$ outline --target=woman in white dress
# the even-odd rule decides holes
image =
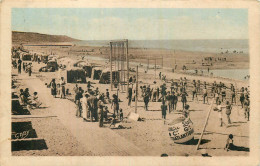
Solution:
[[[90,96],[86,93],[85,93],[83,98],[80,99],[82,104],[82,114],[83,120],[87,120],[87,115],[88,107],[87,98]]]

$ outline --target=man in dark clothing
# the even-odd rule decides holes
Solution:
[[[149,95],[148,91],[145,91],[144,93],[143,100],[144,98],[145,110],[148,111]]]
[[[81,117],[81,105],[80,100],[83,96],[82,97],[82,92],[80,89],[76,94],[75,98],[75,102],[77,107],[76,115],[77,117]]]
[[[113,107],[114,115],[117,115],[118,118],[119,114],[118,115],[119,108],[119,100],[117,95],[115,94],[113,94],[113,98],[111,108]]]
[[[131,106],[132,96],[132,89],[133,88],[129,87],[128,92],[128,106]]]
[[[167,107],[165,104],[165,101],[163,101],[161,106],[162,116],[163,119],[166,119],[166,115]]]
[[[93,116],[95,119],[96,120],[97,120],[97,116],[96,118],[97,112],[97,100],[98,100],[96,96],[94,96],[94,92],[92,90],[90,93],[91,97],[89,97],[87,101],[89,106],[89,111],[90,119],[91,123],[93,120]]]
[[[167,94],[166,99],[169,112],[170,113],[172,109],[172,100],[173,96],[169,93],[171,92],[167,92]]]
[[[188,95],[185,90],[184,92],[182,92],[181,96],[181,100],[183,104],[183,110],[185,108],[187,101],[187,97]]]
[[[87,86],[88,90],[89,89],[92,87],[94,86],[92,86],[90,81],[88,81]]]
[[[104,109],[103,111],[104,107],[103,102],[102,103],[102,98],[99,98],[98,105],[98,113],[99,127],[103,127],[104,112]]]
[[[109,99],[110,99],[110,94],[107,88],[106,91],[106,98]]]
[[[23,62],[22,68],[23,66],[23,71],[25,71],[25,62]]]
[[[161,87],[161,96],[162,100],[165,100],[166,92],[166,88],[167,90],[166,85],[167,84],[163,84]]]
[[[21,69],[22,65],[21,67],[22,61],[19,57],[18,64],[18,73],[21,74]]]

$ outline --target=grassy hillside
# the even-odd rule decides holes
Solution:
[[[67,42],[80,41],[77,39],[71,38],[67,36],[63,35],[52,35],[44,34],[29,32],[24,32],[12,31],[12,42],[15,43],[37,43],[54,42]]]

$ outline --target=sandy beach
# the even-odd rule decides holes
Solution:
[[[210,70],[217,69],[248,69],[249,64],[249,60],[248,56],[242,55],[228,55],[197,52],[179,51],[156,49],[145,49],[129,48],[130,62],[130,67],[137,67],[134,62],[143,64],[139,68],[139,86],[151,84],[155,79],[158,85],[163,84],[158,75],[160,71],[167,76],[167,80],[177,80],[186,77],[188,80],[188,103],[190,106],[190,118],[194,125],[194,142],[188,145],[174,143],[169,136],[167,123],[181,115],[182,109],[182,102],[178,102],[176,111],[167,114],[166,122],[161,118],[160,102],[150,102],[148,111],[144,111],[144,103],[140,97],[137,106],[137,112],[143,121],[132,121],[126,118],[130,112],[134,112],[134,102],[131,107],[127,106],[127,96],[125,91],[118,94],[121,101],[119,107],[123,109],[124,119],[121,123],[126,129],[112,129],[108,128],[109,124],[105,124],[103,128],[99,128],[97,122],[83,122],[81,118],[75,118],[76,106],[72,101],[74,97],[73,89],[76,85],[72,83],[67,83],[66,86],[72,94],[65,99],[53,98],[49,88],[44,84],[49,82],[54,78],[58,79],[62,76],[66,77],[66,70],[61,70],[54,72],[39,72],[39,68],[46,64],[32,62],[33,70],[31,78],[27,73],[17,74],[17,69],[13,69],[12,73],[17,75],[13,77],[17,80],[18,89],[29,87],[31,93],[36,90],[43,104],[44,108],[32,110],[30,115],[38,115],[43,116],[52,115],[56,117],[48,118],[35,118],[29,119],[38,136],[44,139],[48,148],[43,150],[29,150],[13,151],[11,155],[25,155],[44,156],[54,155],[87,156],[135,156],[139,155],[146,156],[159,156],[164,153],[170,156],[199,156],[204,148],[210,156],[248,156],[250,152],[244,151],[224,151],[227,137],[230,133],[234,135],[234,144],[243,147],[249,147],[249,123],[244,117],[244,111],[240,105],[234,105],[231,116],[232,124],[223,127],[219,127],[218,113],[212,110],[206,130],[201,143],[200,150],[196,150],[196,146],[205,121],[210,104],[203,104],[202,94],[198,94],[199,101],[192,101],[191,88],[191,80],[198,80],[212,84],[215,81],[225,83],[228,87],[232,82],[238,90],[242,87],[249,87],[249,81],[245,80],[237,80],[226,78],[221,78],[214,76],[189,74],[182,71],[181,66],[186,65],[188,69],[192,70],[197,69],[207,69],[209,66],[201,66],[202,58],[214,56],[214,58],[227,58],[227,62],[221,62],[213,61],[213,66],[210,66]],[[103,66],[108,65],[106,60],[109,56],[109,49],[105,47],[75,46],[66,47],[58,46],[25,46],[29,51],[45,54],[55,54],[59,56],[58,62],[72,61],[71,62],[83,60]],[[163,68],[155,70],[150,68],[147,72],[147,56],[152,59],[154,58],[163,57]],[[95,80],[88,79],[93,83],[94,88],[98,87],[101,92],[105,92],[105,89],[110,89],[110,84],[100,84]],[[175,60],[178,66],[174,74],[171,70],[175,65]],[[86,84],[77,84],[84,90],[86,90]],[[209,94],[209,102],[213,101],[213,94]],[[156,63],[151,60],[149,63],[151,67]],[[230,92],[227,92],[227,99],[230,100]],[[12,119],[13,123],[22,120]],[[169,87],[171,83],[167,82],[165,86]],[[130,76],[135,75],[135,72],[130,72]],[[110,91],[111,96],[117,91]],[[110,105],[108,105],[110,112],[112,112]],[[100,57],[95,59],[87,57]],[[68,66],[74,63],[67,63]],[[224,116],[224,121],[227,121]]]

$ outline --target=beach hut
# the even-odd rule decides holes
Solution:
[[[107,68],[103,70],[100,77],[99,83],[104,84],[109,84],[110,82],[110,70],[111,69]],[[119,71],[112,71],[112,77],[114,83],[116,79],[119,80]]]
[[[94,68],[90,65],[87,65],[82,67],[85,71],[86,75],[86,77],[91,78],[92,74],[92,69]]]
[[[58,70],[58,66],[57,61],[51,60],[52,61],[48,61],[47,64],[47,68],[50,69],[48,68],[53,68],[54,71]]]
[[[72,65],[75,67],[79,67],[90,66],[90,64],[82,60],[80,61],[78,61]]]
[[[72,68],[72,69],[67,71],[67,82],[70,83],[86,83],[86,79],[85,70],[81,68]]]
[[[22,60],[25,61],[31,61],[32,59],[32,55],[28,53],[24,52],[22,53],[21,54]]]
[[[91,77],[93,80],[99,80],[102,73],[102,68],[98,67],[94,67],[92,70]]]

